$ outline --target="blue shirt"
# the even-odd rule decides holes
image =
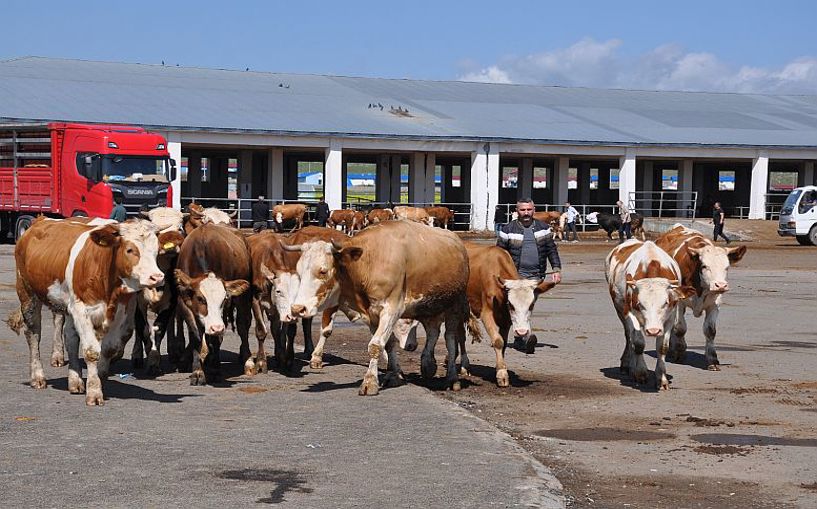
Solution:
[[[123,222],[127,219],[127,215],[125,207],[121,204],[116,204],[113,209],[109,217],[109,219],[115,220],[119,222]]]

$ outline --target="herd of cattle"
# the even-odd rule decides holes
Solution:
[[[189,371],[193,386],[215,381],[220,375],[219,349],[227,326],[236,331],[241,341],[239,356],[245,376],[267,371],[266,339],[272,335],[277,369],[292,369],[297,322],[301,320],[306,354],[313,369],[323,368],[322,355],[337,311],[368,326],[372,335],[368,344],[369,364],[359,391],[361,395],[377,394],[380,387],[402,383],[397,347],[413,352],[417,347],[416,326],[422,323],[427,338],[421,357],[421,375],[433,378],[438,367],[433,353],[443,325],[446,348],[446,383],[458,391],[460,374],[467,373],[466,329],[474,341],[482,339],[481,321],[496,355],[496,382],[501,388],[510,385],[504,354],[510,332],[520,339],[531,335],[531,314],[538,296],[554,287],[554,282],[521,279],[507,251],[494,246],[461,241],[453,232],[431,226],[428,211],[370,217],[370,226],[352,237],[334,228],[304,227],[288,236],[270,231],[247,235],[230,225],[232,218],[220,210],[193,208],[188,214],[168,208],[154,209],[142,218],[121,223],[100,219],[37,219],[15,246],[19,306],[6,321],[16,333],[23,332],[30,348],[30,385],[38,389],[46,386],[40,355],[42,305],[53,311],[55,327],[51,366],[64,366],[64,350],[68,352],[68,388],[71,393],[85,393],[87,405],[103,405],[102,382],[134,333],[133,363],[142,366],[147,351],[147,371],[160,374],[160,345],[167,334],[169,360],[179,371]],[[613,303],[625,330],[626,343],[620,366],[640,384],[648,381],[643,355],[646,337],[655,337],[658,362],[655,372],[657,388],[667,388],[664,359],[682,361],[686,349],[684,312],[687,307],[705,318],[706,358],[710,369],[719,369],[714,342],[719,303],[728,289],[727,268],[745,255],[746,247],[722,248],[680,224],[653,243],[632,239],[616,247],[606,258],[606,274]],[[312,321],[320,313],[322,328],[316,345],[311,338]],[[257,349],[254,357],[250,349],[249,334],[254,319]],[[87,366],[87,383],[82,380],[81,358]],[[382,359],[388,368],[379,379],[378,366]]]
[[[367,226],[389,220],[406,219],[427,224],[431,226],[438,225],[446,229],[454,223],[455,212],[447,207],[441,206],[418,207],[406,206],[396,206],[392,208],[371,208],[367,210],[343,209],[332,211],[327,221],[327,226],[339,228],[350,236],[360,231]],[[287,222],[292,222],[294,225],[291,232],[303,228],[307,209],[306,205],[293,203],[274,205],[272,213],[276,231],[283,231],[283,225]]]

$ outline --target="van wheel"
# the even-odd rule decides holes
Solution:
[[[33,221],[33,218],[30,216],[20,216],[17,220],[15,228],[15,243],[19,241],[20,237],[30,228]]]
[[[817,246],[817,225],[813,225],[808,235],[809,240],[812,246]]]

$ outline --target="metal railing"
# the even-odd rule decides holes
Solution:
[[[764,220],[778,220],[783,204],[790,193],[767,193],[765,196]],[[738,219],[748,219],[749,217],[750,206],[736,206],[731,208],[732,213],[728,216]],[[728,208],[726,213],[731,212]]]
[[[586,221],[587,214],[594,212],[604,212],[612,214],[619,214],[619,207],[616,205],[571,205],[579,211],[579,215],[576,219],[577,230],[584,232],[590,231],[594,231],[598,229],[598,223],[590,223]],[[498,211],[494,217],[495,224],[505,224],[511,220],[516,207],[516,203],[497,204]],[[565,212],[565,207],[561,204],[541,204],[535,206],[536,212],[545,212],[552,211]],[[636,211],[631,209],[631,213]]]
[[[391,208],[399,206],[407,206],[424,208],[435,206],[444,206],[454,211],[454,218],[453,222],[449,222],[449,229],[460,231],[466,231],[470,229],[472,222],[473,204],[469,203],[445,202],[438,203],[420,202],[401,202],[401,203],[369,201],[361,202],[347,202],[342,203],[343,208],[351,208],[359,210],[368,210],[372,208]]]
[[[665,191],[630,191],[628,197],[628,205],[631,210],[635,210],[647,217],[680,217],[694,219],[696,214],[698,193],[697,191]]]

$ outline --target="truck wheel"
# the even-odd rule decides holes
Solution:
[[[19,241],[20,237],[30,228],[33,221],[33,217],[24,215],[25,216],[20,216],[17,220],[15,228],[15,233],[14,240],[15,238],[15,243]]]
[[[72,217],[88,217],[86,212],[82,211],[75,211],[72,213]]]

